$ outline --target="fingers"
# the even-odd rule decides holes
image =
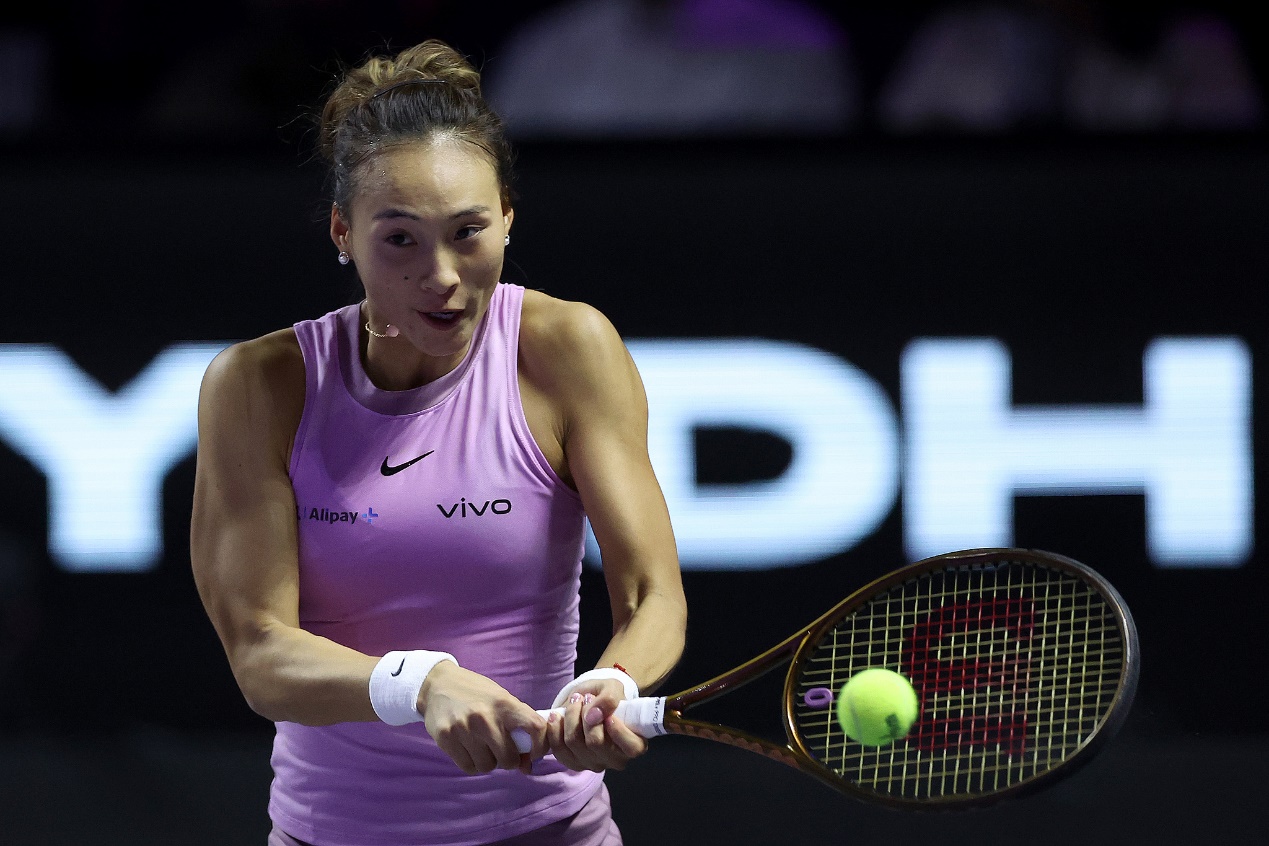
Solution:
[[[599,771],[610,769],[622,770],[630,759],[646,751],[646,742],[612,714],[618,698],[601,695],[579,693],[566,702],[563,715],[550,717],[547,733],[551,748],[557,760],[571,769]]]
[[[552,751],[559,762],[570,769],[598,771],[604,769],[603,765],[587,745],[586,729],[583,722],[583,710],[588,704],[583,694],[575,694],[566,701],[563,715],[550,714],[548,734]]]
[[[485,677],[458,670],[427,691],[425,717],[426,728],[440,747],[464,773],[475,774],[501,769],[532,773],[533,761],[553,751],[557,760],[569,769],[599,771],[624,768],[631,758],[646,752],[646,742],[613,715],[625,692],[620,684],[612,680],[598,680],[571,696],[562,715],[552,714],[549,721]]]
[[[434,738],[438,745],[462,771],[468,774],[486,773],[496,769],[531,771],[532,760],[546,754],[547,748],[545,720],[534,714],[537,722],[530,727],[516,726],[518,730],[525,732],[529,752],[521,753],[510,731],[495,723],[474,715],[463,724],[457,724],[438,731]]]
[[[433,735],[439,748],[452,759],[462,772],[473,775],[489,769],[482,770],[480,762],[473,757],[467,745],[462,742],[461,733],[444,731]]]
[[[549,749],[546,738],[546,721],[534,710],[489,678],[451,664],[438,665],[428,676],[420,693],[420,710],[427,730],[440,747],[464,773],[473,774],[488,772],[494,769],[529,770],[532,759],[545,755]],[[527,760],[517,747],[512,731],[519,729],[529,738]]]
[[[628,758],[637,757],[645,753],[648,747],[647,740],[637,733],[614,715],[609,717],[605,722],[605,727],[608,739]]]
[[[494,701],[452,710],[430,721],[427,728],[441,750],[447,754],[464,773],[471,774],[484,773],[496,769],[531,771],[531,760],[544,756],[549,750],[546,720],[526,705],[508,695]],[[527,752],[522,753],[517,743],[517,734]]]
[[[440,732],[435,738],[439,747],[445,752],[464,773],[471,775],[488,772],[498,768],[519,768],[519,756],[512,743],[510,753],[500,750],[500,745],[490,732],[474,732],[459,730],[456,726],[454,730]]]
[[[533,761],[545,756],[550,750],[547,721],[535,712],[535,720],[528,726],[518,725],[510,730],[508,734],[518,754],[518,763],[516,769],[527,774],[531,774]]]

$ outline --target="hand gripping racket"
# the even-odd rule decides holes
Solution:
[[[1092,569],[1072,559],[1041,551],[1016,549],[976,549],[935,556],[891,572],[855,592],[810,625],[746,663],[708,681],[668,697],[645,697],[621,702],[616,715],[644,737],[681,733],[746,749],[788,764],[853,797],[897,807],[931,809],[984,805],[1030,792],[1072,773],[1114,736],[1130,709],[1139,673],[1138,640],[1131,614],[1117,591]],[[863,746],[847,738],[835,717],[834,698],[851,675],[874,666],[898,671],[911,681],[920,701],[920,715],[907,736],[885,746]],[[736,728],[690,719],[685,712],[750,682],[791,657],[781,703],[786,742],[783,746]]]

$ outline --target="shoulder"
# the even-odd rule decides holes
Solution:
[[[207,425],[250,428],[258,433],[264,430],[288,435],[293,433],[302,413],[306,386],[303,356],[293,329],[287,328],[253,339],[232,344],[215,357],[204,374],[200,392],[200,419]]]
[[[520,335],[520,354],[522,362],[532,372],[544,376],[581,376],[591,373],[602,375],[603,371],[612,366],[623,366],[628,356],[623,340],[614,325],[601,311],[586,303],[558,299],[538,291],[526,290],[522,309]]]
[[[216,356],[207,368],[203,382],[205,389],[265,387],[285,392],[294,388],[296,383],[302,392],[304,383],[304,367],[303,356],[294,330],[287,328],[253,339],[232,344]]]
[[[581,407],[622,407],[632,400],[637,405],[643,402],[643,389],[633,361],[617,329],[601,311],[585,303],[561,300],[536,291],[526,291],[521,320],[519,360],[523,375],[536,387],[555,400],[564,412]]]
[[[602,312],[587,303],[560,299],[534,289],[525,289],[521,319],[521,334],[523,339],[529,341],[568,343],[595,339],[596,334],[617,336],[616,329]]]

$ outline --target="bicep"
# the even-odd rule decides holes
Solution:
[[[239,373],[231,362],[214,362],[205,377],[199,401],[199,437],[191,528],[191,562],[198,592],[232,662],[239,650],[264,634],[272,624],[298,625],[298,564],[294,496],[286,466],[286,439],[277,397],[265,386]]]
[[[615,614],[636,604],[650,592],[681,589],[676,547],[665,500],[650,460],[647,442],[648,408],[644,388],[636,366],[613,329],[604,326],[589,339],[585,368],[574,374],[576,392],[569,413],[565,448],[569,467],[601,550]]]

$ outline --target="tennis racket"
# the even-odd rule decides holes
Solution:
[[[646,697],[621,702],[616,715],[644,737],[684,734],[756,752],[789,765],[852,797],[898,807],[924,809],[979,806],[1028,793],[1072,773],[1098,751],[1122,725],[1134,696],[1139,671],[1138,640],[1132,616],[1118,592],[1091,567],[1043,550],[976,549],[935,556],[891,572],[856,591],[817,620],[750,661],[708,681],[668,697]],[[920,702],[920,715],[907,735],[885,746],[863,746],[848,738],[836,720],[833,698],[857,671],[882,666],[900,673],[911,681]],[[764,674],[789,659],[781,708],[786,743],[778,744],[737,728],[691,719],[686,713]]]

